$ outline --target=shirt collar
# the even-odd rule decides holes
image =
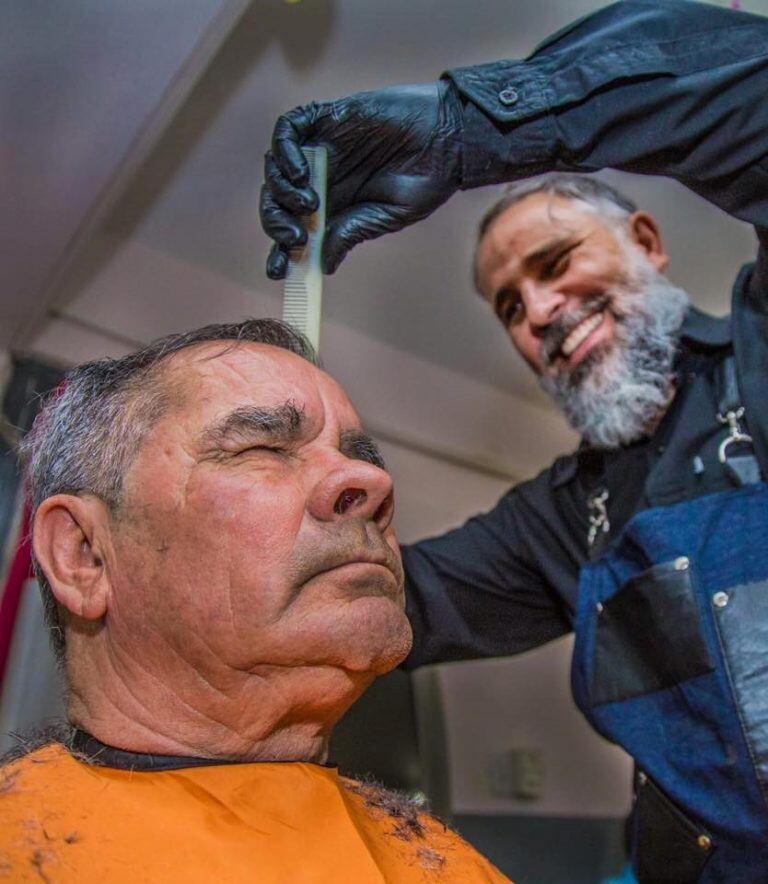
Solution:
[[[686,343],[709,348],[720,348],[730,346],[732,342],[732,336],[730,316],[720,317],[715,317],[703,312],[694,306],[690,306],[686,314],[681,327],[680,336]]]

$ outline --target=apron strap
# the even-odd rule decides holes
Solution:
[[[716,379],[718,394],[718,421],[729,428],[719,447],[718,456],[731,480],[738,486],[759,483],[761,479],[759,467],[754,451],[752,439],[741,426],[746,411],[741,403],[737,378],[735,356],[731,353],[718,365]],[[745,451],[745,446],[749,446],[749,451]]]
[[[729,411],[737,411],[741,406],[736,370],[735,357],[731,352],[717,367],[717,374],[716,381],[718,393],[718,409],[720,414],[724,415]]]

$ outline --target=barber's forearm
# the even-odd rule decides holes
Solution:
[[[472,187],[556,169],[591,171],[606,167],[674,177],[735,216],[761,227],[768,223],[768,19],[684,0],[630,0],[597,12],[549,41],[525,62],[504,62],[447,72],[465,98],[463,187]]]

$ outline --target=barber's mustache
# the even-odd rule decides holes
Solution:
[[[562,345],[569,334],[584,320],[595,313],[603,310],[611,303],[612,299],[608,293],[602,293],[593,296],[586,300],[577,308],[569,312],[559,315],[543,332],[540,344],[542,359],[545,366],[550,366],[560,354]]]

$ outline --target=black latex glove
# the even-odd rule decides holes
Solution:
[[[432,84],[389,88],[380,91],[360,93],[334,101],[308,104],[280,116],[274,128],[272,146],[265,159],[265,182],[261,196],[261,220],[266,233],[275,241],[267,261],[267,275],[276,280],[285,276],[288,249],[305,244],[306,232],[300,218],[317,208],[317,196],[308,185],[308,167],[299,147],[303,144],[322,144],[328,147],[328,200],[323,259],[325,273],[333,273],[348,251],[356,244],[402,228],[429,215],[455,192],[461,184],[461,155],[462,107],[456,90],[447,80]]]

